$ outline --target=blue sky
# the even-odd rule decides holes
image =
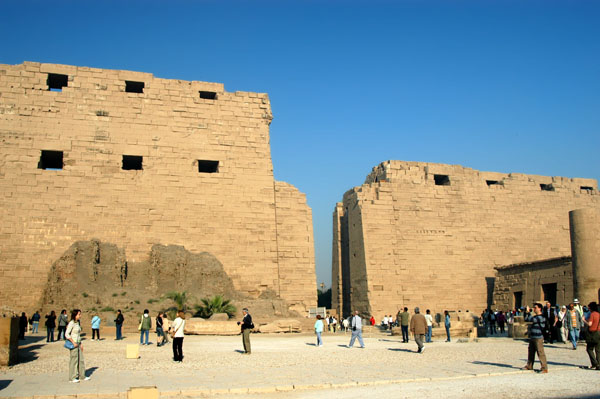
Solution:
[[[264,91],[270,96],[274,118],[270,131],[275,178],[295,185],[306,194],[313,213],[318,281],[330,285],[332,211],[346,190],[361,184],[374,165],[389,159],[458,164],[480,170],[600,179],[600,1],[485,1],[285,1],[46,1],[0,1],[0,63],[16,64],[26,60],[149,72],[161,78],[223,82],[227,91]]]

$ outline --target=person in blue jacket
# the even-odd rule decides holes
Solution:
[[[314,326],[315,331],[317,338],[317,347],[323,346],[321,335],[323,331],[324,327],[323,322],[320,315],[315,316],[317,319]]]
[[[94,341],[95,337],[99,342],[100,338],[100,334],[99,332],[101,321],[100,317],[96,314],[92,318],[91,322],[92,332],[92,341]]]

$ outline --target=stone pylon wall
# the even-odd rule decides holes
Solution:
[[[402,306],[429,308],[435,313],[446,309],[479,312],[487,306],[495,273],[494,267],[570,255],[569,210],[587,207],[599,209],[600,201],[596,180],[482,172],[460,166],[414,162],[388,161],[377,166],[362,185],[345,193],[341,207],[346,218],[350,287],[346,288],[351,294],[352,308],[378,317],[395,312]],[[341,258],[333,263],[333,276],[340,275]],[[334,223],[334,235],[340,235],[341,217]],[[342,215],[338,204],[334,215]],[[339,277],[332,285],[339,286]]]
[[[278,217],[269,141],[269,125],[272,118],[269,99],[266,94],[243,92],[226,92],[220,83],[159,79],[148,73],[26,62],[21,65],[0,65],[0,237],[0,303],[30,310],[40,298],[51,265],[74,241],[94,238],[124,247],[128,260],[137,261],[147,257],[152,244],[183,245],[192,252],[206,251],[217,257],[238,290],[257,297],[267,290],[278,292],[288,277],[287,270],[294,270],[293,279],[303,287],[312,284],[312,290],[280,290],[283,298],[290,293],[292,302],[303,307],[316,305],[313,240],[286,242],[286,251],[296,248],[298,257],[279,256],[277,230],[285,230],[287,216],[295,212],[304,214],[305,218],[290,220],[294,227],[312,231],[312,219],[303,194],[290,189],[284,202],[287,210]],[[63,151],[63,170],[39,169],[41,151]],[[122,170],[123,155],[143,157],[142,170]],[[203,161],[219,161],[215,173],[206,173]],[[66,85],[58,91],[48,90],[57,82],[66,77]],[[143,83],[142,93],[126,92],[130,88]],[[279,267],[277,259],[285,259],[286,267]]]

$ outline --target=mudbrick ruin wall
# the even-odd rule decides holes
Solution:
[[[47,286],[55,286],[58,278],[69,279],[81,274],[104,276],[115,286],[131,284],[134,276],[145,276],[149,289],[157,290],[165,280],[165,289],[204,286],[188,280],[202,277],[202,272],[181,269],[207,264],[212,277],[227,276],[223,286],[251,298],[274,297],[285,300],[290,309],[302,312],[316,303],[312,215],[304,194],[288,184],[274,181],[269,140],[269,127],[272,117],[268,95],[249,92],[227,92],[220,83],[159,79],[148,73],[26,62],[20,65],[0,65],[0,305],[20,310],[31,310],[41,302]],[[49,275],[52,269],[61,271],[62,276]],[[111,270],[96,270],[103,265]],[[106,252],[108,259],[98,259]]]
[[[334,210],[333,237],[332,289],[333,307],[346,314],[355,309],[373,315],[395,314],[401,306],[429,308],[435,313],[447,310],[468,310],[479,313],[492,302],[493,285],[496,274],[494,267],[571,256],[569,212],[575,209],[592,208],[596,212],[600,207],[597,183],[594,179],[571,178],[483,172],[456,165],[395,161],[387,161],[374,168],[363,185],[349,190]]]

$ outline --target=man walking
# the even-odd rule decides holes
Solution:
[[[244,316],[242,321],[236,324],[241,325],[241,331],[243,338],[244,354],[251,355],[250,335],[250,331],[254,328],[254,324],[253,324],[251,315],[249,313],[247,308],[243,308],[243,314]]]
[[[543,305],[535,302],[533,310],[535,315],[531,316],[530,309],[527,305],[525,320],[533,323],[530,326],[529,335],[528,362],[522,369],[529,370],[533,370],[533,364],[535,360],[535,354],[537,352],[541,365],[540,373],[548,373],[546,358],[543,345],[544,341],[545,321],[543,314]]]
[[[365,347],[362,337],[362,321],[358,311],[355,311],[355,313],[351,320],[350,326],[352,331],[351,339],[349,344],[349,348],[352,348],[354,343],[355,339],[358,338],[361,349]]]
[[[410,342],[409,341],[409,336],[408,331],[409,327],[410,315],[408,312],[408,308],[404,306],[404,312],[401,313],[401,326],[403,341],[401,342],[406,343]]]
[[[417,353],[423,353],[425,348],[424,347],[424,341],[425,335],[428,329],[427,324],[426,318],[420,312],[419,306],[414,309],[415,314],[410,321],[410,329],[414,336],[415,341],[418,345],[418,349]]]
[[[579,312],[575,308],[573,303],[571,303],[567,312],[565,319],[569,333],[569,336],[573,347],[573,351],[577,349],[577,344],[582,326],[583,322],[583,318]]]

